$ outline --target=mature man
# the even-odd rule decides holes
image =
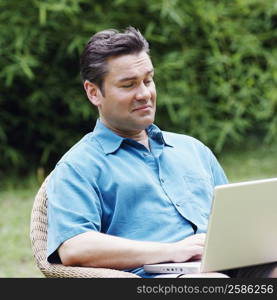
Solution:
[[[153,124],[156,110],[156,92],[154,80],[154,69],[149,54],[149,45],[139,31],[129,26],[122,34],[113,29],[97,33],[89,41],[81,58],[81,72],[87,96],[90,102],[98,108],[99,118],[93,131],[85,136],[62,157],[52,174],[47,189],[49,201],[48,210],[48,258],[50,262],[60,261],[65,265],[72,265],[113,268],[130,271],[144,277],[152,276],[143,272],[143,264],[173,261],[178,262],[201,258],[212,197],[213,187],[227,182],[224,172],[210,150],[198,140],[188,136],[162,131]],[[220,276],[220,274],[204,274],[198,276]]]

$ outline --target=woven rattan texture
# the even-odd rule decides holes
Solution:
[[[35,198],[31,214],[30,229],[30,236],[32,249],[36,264],[45,277],[54,278],[127,278],[136,278],[140,277],[132,273],[123,271],[105,268],[79,267],[75,267],[65,266],[61,264],[52,264],[48,262],[46,258],[47,238],[47,206],[46,185],[50,175],[45,179],[45,180],[41,186]]]

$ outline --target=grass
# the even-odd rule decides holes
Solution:
[[[29,234],[29,229],[30,215],[34,197],[38,189],[39,185],[35,177],[31,177],[24,181],[24,184],[21,183],[19,187],[15,185],[16,181],[12,180],[10,182],[0,194],[0,277],[18,278],[43,277],[43,276],[35,265],[31,249]],[[234,150],[226,152],[219,157],[219,160],[225,170],[227,176],[231,182],[265,178],[270,177],[277,177],[277,143],[271,146],[262,146],[249,145],[246,149]]]
[[[43,277],[39,270],[35,265],[31,249],[29,234],[29,226],[32,204],[36,190],[34,186],[30,186],[26,189],[10,190],[10,189],[0,193],[0,277],[14,278],[31,277]]]
[[[222,154],[219,158],[219,160],[226,173],[227,176],[230,182],[245,181],[249,180],[269,178],[273,177],[277,177],[277,142],[270,145],[257,145],[257,143],[250,143],[242,149],[230,150]]]

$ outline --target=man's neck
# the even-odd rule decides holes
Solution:
[[[111,130],[116,134],[124,138],[129,138],[134,140],[143,145],[150,151],[148,136],[146,130],[138,130],[130,131],[120,130],[116,128],[114,128],[110,126],[101,120],[101,121],[105,126]]]

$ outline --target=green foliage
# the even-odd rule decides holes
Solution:
[[[1,155],[0,166],[2,172],[11,168],[23,171],[29,168],[47,167],[51,169],[60,156],[83,135],[92,129],[98,113],[87,101],[79,75],[79,55],[90,36],[100,30],[113,27],[122,29],[129,25],[139,28],[151,44],[151,55],[156,71],[156,84],[158,92],[158,108],[156,122],[162,129],[175,131],[192,135],[200,139],[217,152],[230,145],[243,145],[246,136],[253,135],[265,143],[271,143],[277,134],[277,60],[276,39],[277,6],[275,0],[195,0],[191,1],[171,0],[144,0],[138,1],[116,0],[54,0],[0,0],[0,151]]]

